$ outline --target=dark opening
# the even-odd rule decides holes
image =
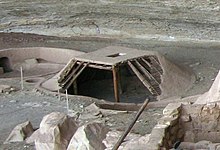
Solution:
[[[2,67],[4,72],[5,73],[13,71],[12,70],[9,58],[7,57],[1,57],[0,60],[0,67]]]
[[[77,95],[80,95],[93,97],[101,99],[109,100],[110,101],[115,102],[114,91],[113,78],[112,71],[106,70],[97,69],[88,67],[83,71],[77,79]],[[146,89],[146,88],[134,74],[126,65],[120,67],[120,82],[121,86],[120,97],[120,102],[124,102],[141,103],[148,97],[151,95]],[[70,94],[74,94],[73,90],[73,86],[71,86],[68,90],[69,95]]]

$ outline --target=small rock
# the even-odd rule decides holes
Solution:
[[[16,103],[18,101],[14,100],[11,100],[8,102],[12,103]]]
[[[46,101],[45,101],[41,103],[43,103],[43,105],[48,106],[50,106],[52,104]]]
[[[12,131],[9,136],[4,143],[19,142],[23,141],[28,137],[34,132],[32,124],[31,125],[30,121],[27,121],[23,123],[16,126]]]
[[[201,63],[202,62],[197,62],[197,63],[189,65],[190,67],[194,67],[200,65]]]
[[[164,108],[163,113],[163,115],[168,115],[169,116],[174,115],[178,115],[181,108],[182,103],[170,103]]]

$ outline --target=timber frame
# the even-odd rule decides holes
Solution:
[[[114,94],[116,102],[120,102],[120,91],[122,90],[120,84],[120,68],[125,66],[132,70],[133,72],[143,84],[150,93],[155,97],[160,95],[161,93],[160,85],[161,81],[161,75],[163,74],[163,70],[157,56],[152,53],[148,51],[134,50],[134,49],[119,47],[107,47],[93,52],[80,55],[76,57],[69,61],[69,62],[66,66],[62,71],[60,75],[58,80],[59,86],[64,89],[68,89],[72,84],[74,88],[75,94],[77,94],[77,87],[75,84],[77,79],[83,71],[84,69],[88,67],[92,68],[112,71],[114,88]]]

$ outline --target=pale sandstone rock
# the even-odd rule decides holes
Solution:
[[[146,143],[143,141],[148,141],[149,135],[144,135],[146,136],[140,137],[142,136],[137,134],[131,133],[129,133],[124,140],[124,141],[118,149],[120,150],[124,150],[129,149],[130,146],[135,143],[136,147],[137,146],[135,149],[134,147],[132,148],[136,150],[138,147],[137,144],[140,143],[138,144],[143,144],[143,142]],[[109,131],[106,135],[106,137],[103,141],[103,143],[104,143],[106,147],[105,150],[112,150],[113,146],[115,145],[117,141],[121,136],[123,133],[122,131],[118,131],[112,130],[113,131]]]
[[[105,149],[105,145],[102,142],[103,139],[105,139],[106,135],[109,130],[109,129],[104,126],[100,123],[92,123],[84,125],[79,128],[78,129],[72,138],[67,149],[68,150],[103,150]]]
[[[211,87],[208,92],[207,92],[202,95],[196,100],[195,104],[204,104],[214,102],[220,101],[220,70],[214,81]]]
[[[63,113],[58,112],[54,112],[44,116],[44,117],[40,124],[40,128],[26,141],[29,143],[35,141],[35,144],[36,150],[65,150],[67,147],[71,138],[76,131],[78,127],[77,128],[77,124],[75,121],[73,117],[70,117]]]
[[[171,115],[175,116],[179,114],[181,107],[182,103],[171,103],[169,104],[165,107],[163,111],[163,115],[164,115],[173,116]]]
[[[147,145],[146,147],[148,140],[149,142],[149,138],[150,134],[146,134],[146,135],[139,137],[141,138],[136,138],[131,140],[127,142],[123,149],[124,150],[143,150],[147,148]]]
[[[174,116],[163,116],[163,117],[159,119],[158,124],[165,125],[171,125],[171,126],[175,125],[178,121],[178,116],[172,117]]]
[[[34,131],[32,125],[29,121],[27,121],[25,122],[20,124],[15,127],[12,131],[9,136],[4,143],[16,142],[20,142],[25,140],[27,137],[31,136],[31,135]]]

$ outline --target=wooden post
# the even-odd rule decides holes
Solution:
[[[77,81],[76,79],[73,83],[73,91],[74,95],[77,95],[78,94]]]
[[[60,90],[59,88],[58,90],[58,97],[59,101],[61,101]]]
[[[21,77],[21,90],[25,89],[24,88],[23,77],[23,69],[21,65],[20,69]]]
[[[137,113],[135,117],[132,121],[131,124],[130,124],[122,135],[114,146],[112,150],[118,150],[119,147],[126,137],[131,130],[138,119],[139,117],[142,113],[146,107],[149,102],[149,101],[147,98]]]
[[[69,102],[67,89],[65,90],[66,94],[66,102],[67,108],[67,112],[69,112]]]
[[[119,80],[118,82],[119,79],[118,68],[115,66],[112,67],[113,76],[114,90],[115,100],[116,102],[120,102],[119,97]]]

